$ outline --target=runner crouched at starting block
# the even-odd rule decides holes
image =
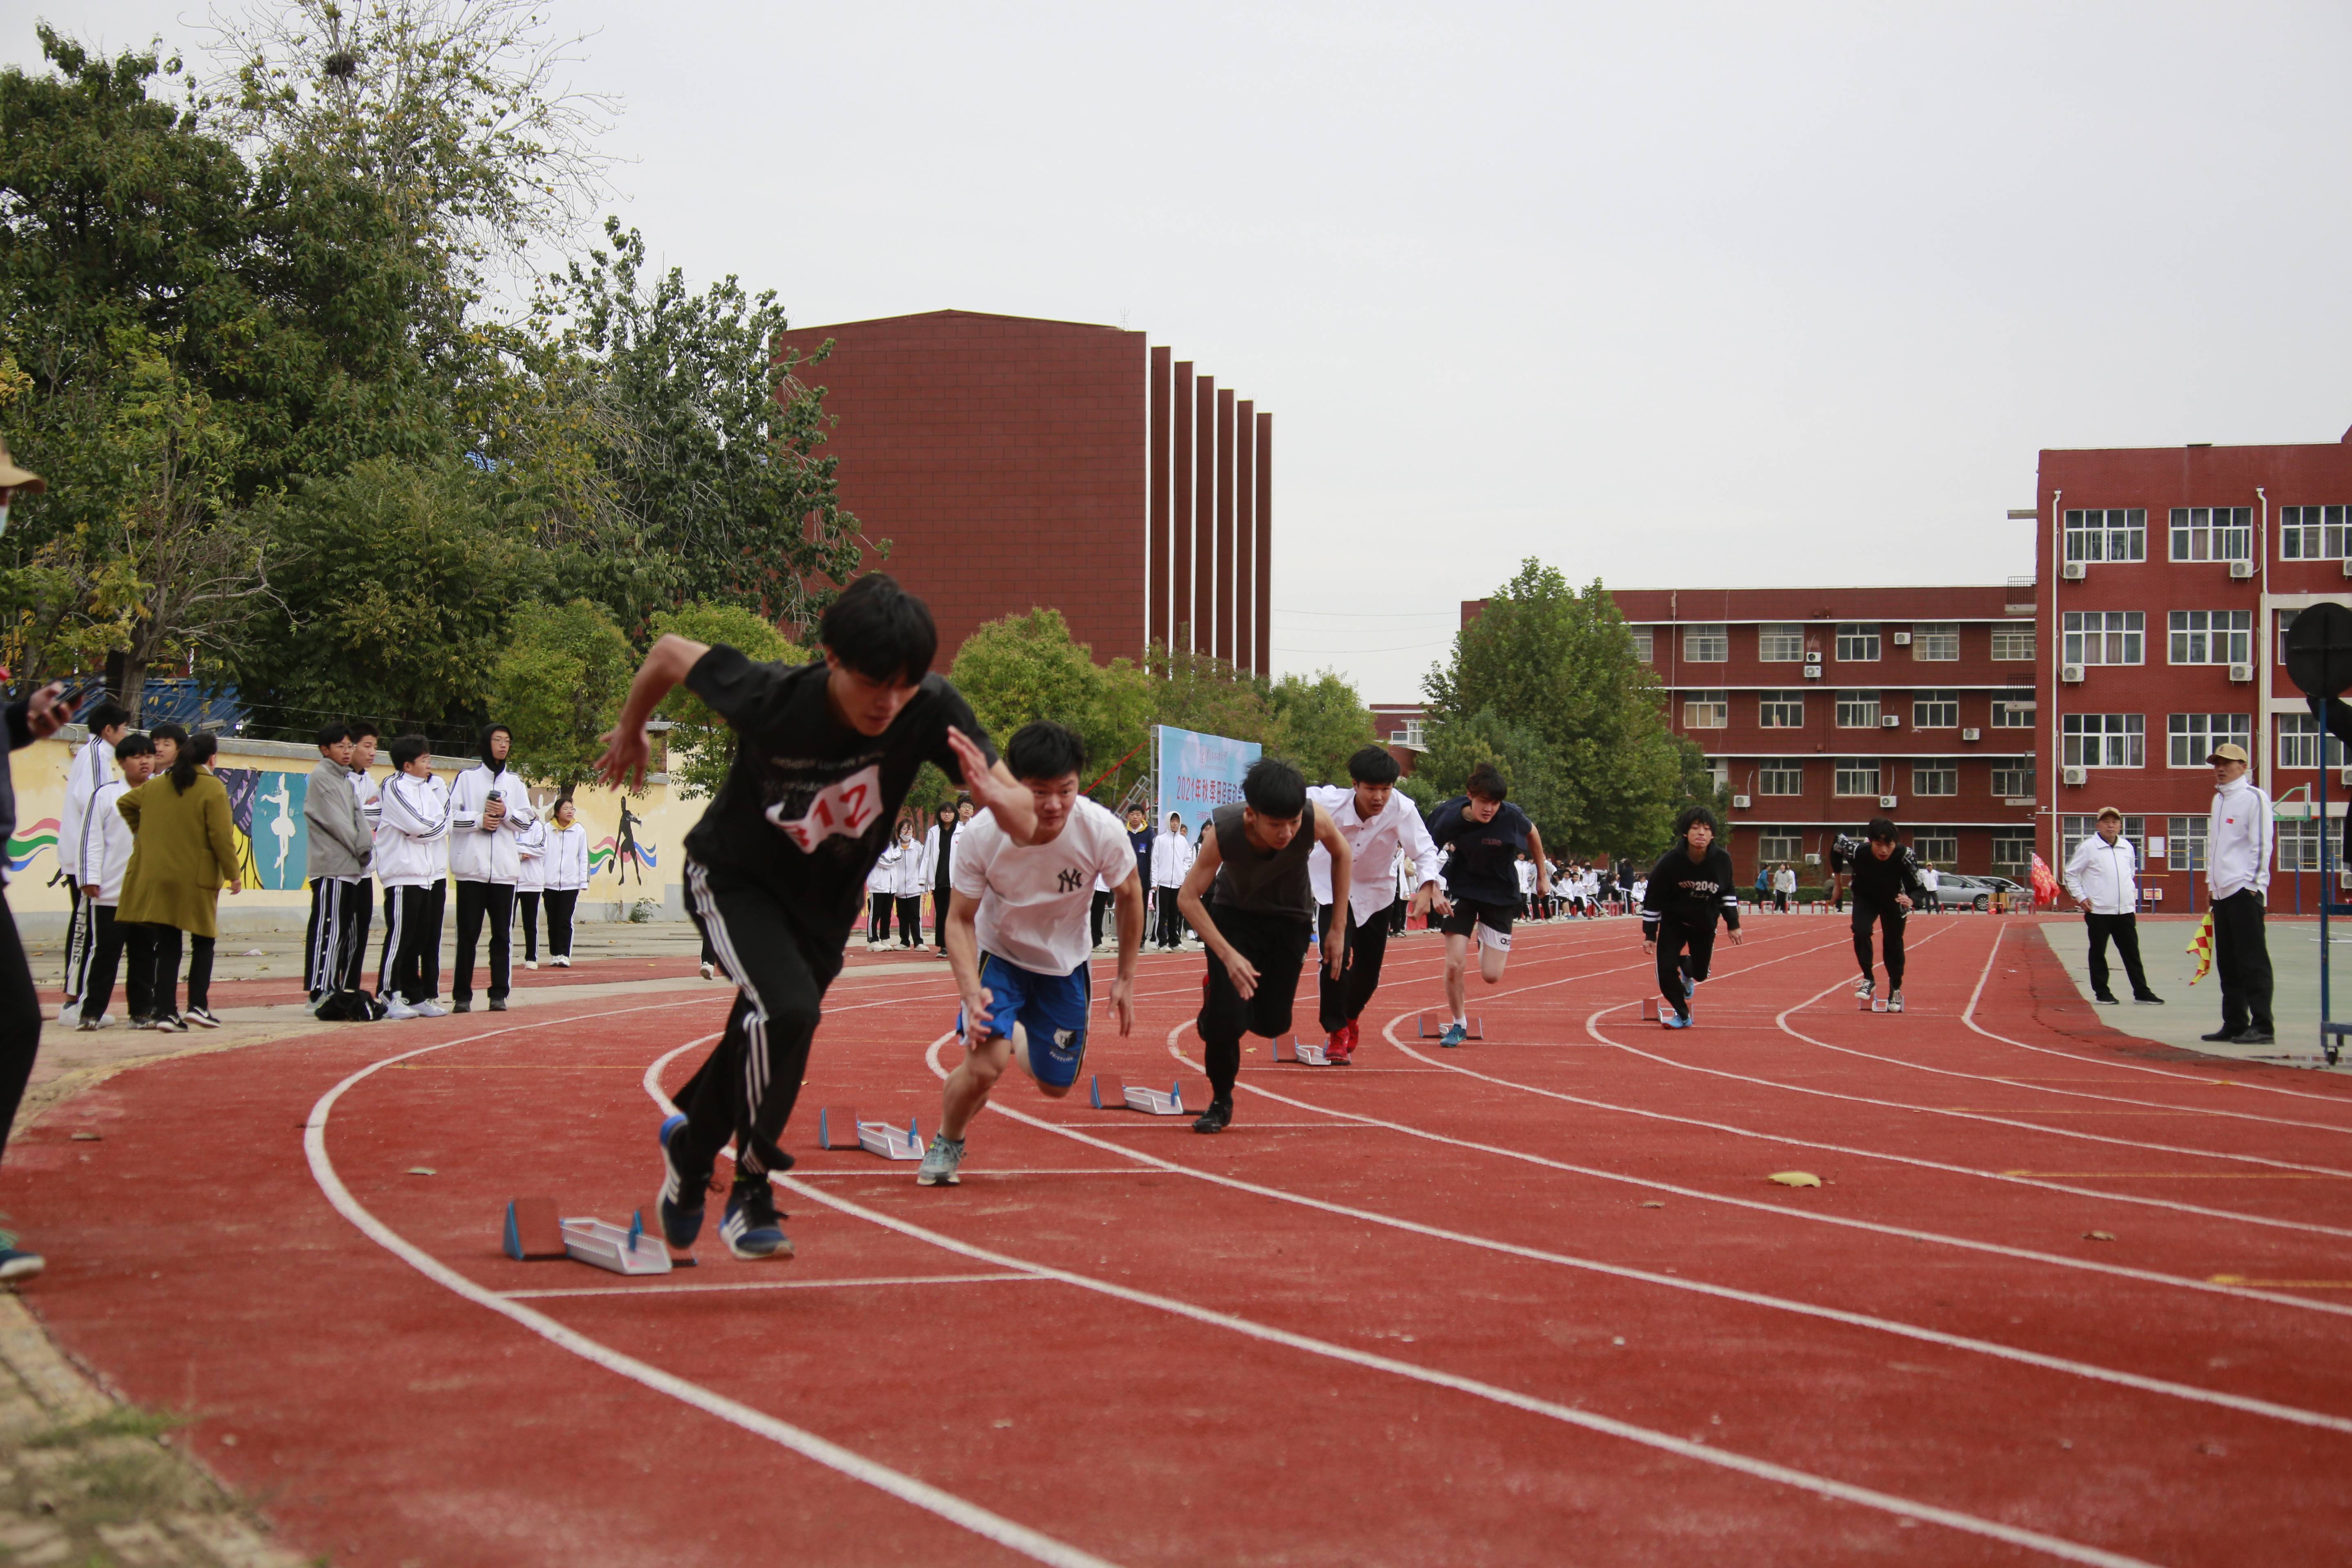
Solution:
[[[944,1083],[942,1124],[926,1152],[916,1179],[921,1186],[958,1185],[967,1129],[1011,1061],[1017,1061],[1049,1098],[1061,1098],[1074,1086],[1085,1055],[1090,1005],[1091,903],[1097,876],[1115,890],[1119,948],[1111,997],[1121,1037],[1132,1032],[1131,987],[1143,934],[1144,900],[1137,856],[1125,828],[1109,811],[1079,793],[1086,748],[1077,734],[1055,723],[1040,721],[1021,728],[1004,748],[1004,764],[1034,800],[1036,826],[1029,842],[1017,841],[992,817],[977,817],[954,836],[949,911],[943,939],[963,1005],[957,1024],[964,1042],[964,1058]]]

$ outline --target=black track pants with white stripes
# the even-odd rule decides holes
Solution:
[[[312,881],[312,905],[309,950],[306,955],[306,984],[313,994],[355,993],[362,990],[372,913],[370,885],[366,879],[322,878]]]
[[[731,1137],[737,1144],[739,1174],[753,1177],[789,1169],[793,1162],[778,1142],[799,1093],[825,990],[841,968],[837,943],[830,952],[812,953],[803,934],[784,914],[785,898],[769,889],[712,879],[699,863],[688,861],[688,888],[723,970],[738,985],[737,998],[719,1043],[674,1099],[688,1119],[679,1162],[685,1172],[705,1182],[717,1155]]]

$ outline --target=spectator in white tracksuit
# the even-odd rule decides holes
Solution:
[[[1185,921],[1177,908],[1179,893],[1197,855],[1185,831],[1185,825],[1179,814],[1170,813],[1166,829],[1155,837],[1151,849],[1150,879],[1160,913],[1155,943],[1164,951],[1176,951],[1185,932]]]
[[[557,801],[547,831],[543,858],[549,954],[553,966],[569,968],[576,903],[590,883],[589,849],[586,829],[576,821],[577,807],[568,795]]]
[[[446,1016],[446,1009],[436,1000],[439,977],[439,943],[446,891],[450,806],[448,787],[431,773],[428,743],[422,736],[396,739],[389,752],[395,772],[381,782],[373,863],[387,900],[387,925],[379,973],[379,996],[390,1019]]]
[[[2136,913],[2138,903],[2137,852],[2133,841],[2122,836],[2123,816],[2112,805],[2099,812],[2095,833],[2082,840],[2067,862],[2063,877],[2063,886],[2084,913],[2089,936],[2089,966],[2095,1002],[2113,1005],[2119,1000],[2112,994],[2106,948],[2113,940],[2132,987],[2136,1003],[2160,1004],[2146,980],[2137,939]]]
[[[526,970],[538,968],[538,931],[540,910],[547,887],[545,857],[549,834],[548,823],[537,818],[516,833],[515,841],[520,862],[515,898],[517,916],[524,936]]]
[[[923,844],[916,837],[913,818],[900,820],[896,845],[898,856],[893,888],[902,948],[914,949],[921,946],[921,901],[928,883],[927,868]]]
[[[866,877],[866,886],[869,900],[868,948],[879,947],[888,940],[896,903],[896,890],[901,850],[895,841],[884,849]]]
[[[487,923],[488,938],[488,1011],[504,1011],[510,986],[510,936],[515,892],[522,867],[516,836],[535,820],[525,784],[508,764],[512,737],[505,725],[492,724],[482,732],[477,764],[460,773],[450,787],[449,879],[455,883],[457,924],[452,992],[453,1012],[470,1011],[476,952]]]
[[[97,850],[93,841],[101,828],[89,806],[95,795],[114,779],[114,749],[128,731],[130,714],[110,699],[100,700],[84,718],[90,736],[68,766],[58,847],[58,864],[68,889],[69,910],[66,958],[65,998],[59,1013],[60,1022],[73,1022],[93,945],[95,913],[86,910],[80,889],[86,878],[84,866],[96,860]]]
[[[114,916],[135,842],[134,831],[115,806],[121,797],[151,777],[154,749],[147,736],[126,734],[114,744],[122,778],[103,784],[89,805],[96,830],[88,837],[89,853],[83,863],[83,902],[91,921],[90,959],[79,978],[82,1005],[78,1014],[80,1031],[94,1031],[108,1022],[106,1013],[119,969],[128,954],[126,1005],[133,1028],[144,1027],[152,1016],[152,928],[116,921]]]
[[[2272,805],[2269,796],[2248,778],[2248,753],[2234,742],[2216,745],[2207,760],[2214,766],[2217,786],[2207,827],[2206,868],[2213,931],[2212,959],[2221,984],[2223,1022],[2221,1030],[2201,1037],[2210,1042],[2274,1043],[2272,1006],[2273,976],[2263,921],[2272,859]]]

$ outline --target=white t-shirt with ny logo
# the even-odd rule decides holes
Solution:
[[[1060,834],[1045,845],[1027,847],[1013,844],[991,814],[978,814],[954,836],[950,886],[956,894],[978,900],[976,932],[980,949],[1030,973],[1066,976],[1088,960],[1092,951],[1089,913],[1096,878],[1115,889],[1136,872],[1136,857],[1122,823],[1105,807],[1084,797],[1076,802]]]

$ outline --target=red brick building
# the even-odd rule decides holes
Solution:
[[[2246,745],[2256,780],[2281,803],[2271,908],[2289,912],[2315,905],[2322,825],[2308,815],[2323,755],[2315,724],[2284,668],[2284,632],[2300,608],[2323,600],[2347,601],[2347,535],[2352,535],[2352,445],[2337,444],[2041,452],[2038,507],[2039,616],[2045,640],[2040,669],[2042,771],[2040,847],[2057,865],[2105,805],[2120,808],[2167,910],[2201,908],[2203,834],[2213,786],[2206,754],[2221,739]],[[2329,815],[2340,817],[2346,784],[2340,772],[2330,778]],[[2341,749],[2328,742],[2326,765],[2342,768]]]
[[[1668,590],[1617,590],[1612,596],[1668,698],[1670,728],[1699,744],[1734,798],[1727,844],[1744,886],[1762,861],[1796,863],[1801,880],[1817,883],[1832,840],[1883,814],[1896,820],[1922,859],[1948,869],[2021,878],[2034,836],[2036,632],[2030,584],[2009,586]],[[1465,625],[1481,604],[1463,605]]]
[[[831,338],[835,353],[803,377],[825,389],[842,500],[868,539],[891,542],[887,568],[929,603],[940,626],[943,665],[979,624],[1040,605],[1058,608],[1098,659],[1141,656],[1151,640],[1211,653],[1265,674],[1268,664],[1272,520],[1272,416],[1137,332],[1099,325],[943,310],[794,330],[784,342],[804,354]]]

